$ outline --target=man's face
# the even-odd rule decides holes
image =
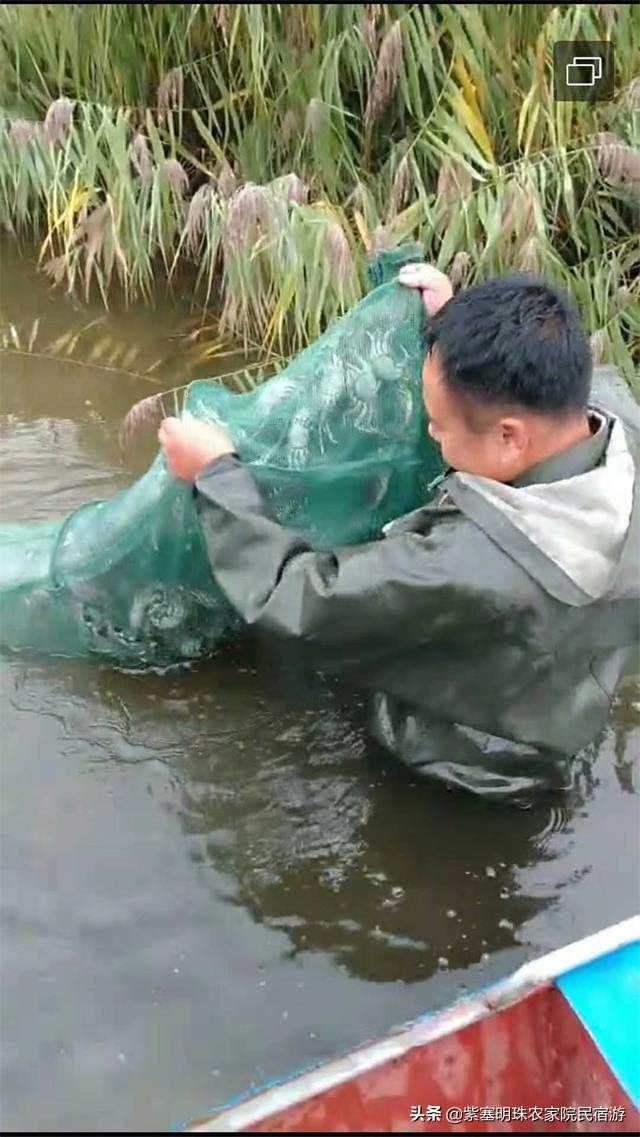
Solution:
[[[429,434],[440,447],[444,461],[454,469],[504,482],[510,481],[526,468],[525,454],[530,440],[525,418],[504,414],[504,409],[481,406],[470,409],[445,383],[436,352],[432,350],[426,358],[423,369],[423,385],[424,401],[429,423]]]

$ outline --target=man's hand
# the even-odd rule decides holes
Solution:
[[[405,286],[420,289],[427,314],[432,317],[453,295],[453,289],[449,278],[443,273],[434,267],[427,264],[411,263],[402,267],[398,275],[399,282]]]
[[[180,418],[171,417],[163,420],[159,429],[158,436],[170,473],[175,477],[187,481],[193,481],[205,466],[216,459],[235,452],[235,445],[223,427],[203,422],[191,417]]]

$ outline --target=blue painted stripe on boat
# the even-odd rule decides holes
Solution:
[[[590,1035],[617,1079],[635,1105],[640,1107],[640,943],[635,942],[560,976],[555,982]]]

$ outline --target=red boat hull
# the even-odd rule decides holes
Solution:
[[[640,1115],[623,1091],[580,1022],[557,989],[551,985],[538,990],[515,1005],[392,1060],[381,1069],[371,1070],[246,1128],[254,1132],[478,1132],[640,1132]],[[439,1107],[441,1120],[412,1120],[412,1106],[426,1114],[428,1105]]]
[[[640,916],[526,964],[507,980],[454,1005],[449,1010],[423,1018],[345,1056],[222,1109],[207,1120],[189,1127],[194,1131],[225,1132],[534,1132],[640,1132]]]

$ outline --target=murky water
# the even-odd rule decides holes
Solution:
[[[87,664],[20,658],[2,661],[2,1047],[2,1123],[5,1130],[169,1130],[246,1088],[349,1047],[506,973],[521,961],[636,912],[640,889],[637,774],[639,690],[633,684],[623,693],[606,736],[583,765],[569,799],[522,813],[504,812],[413,782],[366,741],[355,709],[338,692],[287,673],[246,646],[227,650],[205,666],[177,677],[128,676]],[[153,446],[150,439],[122,466],[116,442],[118,423],[130,404],[152,388],[138,378],[30,355],[2,355],[2,518],[56,517],[83,501],[113,493],[144,467]],[[89,318],[35,278],[29,260],[20,263],[4,251],[1,319],[28,326],[38,314],[54,336]],[[184,312],[165,304],[154,312],[114,313],[103,327],[116,342],[143,343],[149,360],[183,322]]]

